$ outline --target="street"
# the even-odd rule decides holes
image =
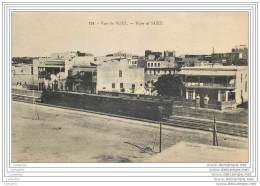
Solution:
[[[145,122],[83,112],[31,104],[13,101],[12,104],[12,162],[100,162],[121,162],[146,162],[159,152],[159,125]],[[212,133],[168,126],[163,126],[162,133],[162,152],[172,146],[180,142],[184,142],[212,145]],[[223,147],[229,147],[239,149],[247,149],[247,138],[234,137],[226,135],[218,134],[219,144]],[[39,120],[33,120],[36,111],[39,116]],[[220,153],[220,156],[226,156]]]

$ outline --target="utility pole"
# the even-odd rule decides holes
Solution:
[[[159,121],[159,152],[161,152],[162,148],[162,123],[163,122]],[[164,107],[160,106],[158,108],[160,116],[160,120],[162,120],[163,114],[163,108]]]
[[[214,120],[213,133],[213,146],[218,146],[218,142],[217,133],[216,121],[215,116],[214,114]]]
[[[34,83],[34,77],[32,74],[33,85],[32,89],[33,87],[33,120],[39,120],[39,115],[37,111],[36,104],[35,96]]]
[[[159,148],[159,152],[161,152],[162,146],[162,123],[160,121],[160,137]]]

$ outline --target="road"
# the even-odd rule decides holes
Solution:
[[[155,155],[158,151],[159,133],[159,125],[138,121],[101,115],[58,108],[36,105],[36,111],[39,115],[39,120],[33,120],[34,112],[35,109],[33,104],[12,101],[12,162],[109,162],[143,162]],[[201,131],[168,126],[163,126],[162,151],[182,141],[186,142],[204,144],[212,144],[212,133]],[[240,148],[244,149],[247,148],[247,138],[242,138],[219,134],[219,144],[225,147]]]

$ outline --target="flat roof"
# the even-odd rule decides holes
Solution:
[[[215,71],[217,70],[224,71],[228,70],[227,71],[245,70],[249,69],[248,68],[248,66],[229,66],[213,65],[203,65],[205,66],[201,66],[187,67],[183,67],[182,70],[211,70]]]

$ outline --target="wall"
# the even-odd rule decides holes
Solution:
[[[31,72],[33,66],[30,64],[20,64],[18,65],[12,66],[12,77],[11,75],[12,81],[12,86],[16,86],[18,84],[16,83],[21,83],[22,85],[26,84],[27,85],[37,84],[37,80],[38,80],[37,76],[33,75]]]
[[[46,91],[42,93],[42,101],[45,103],[62,106],[77,108],[90,110],[107,113],[122,115],[154,120],[160,120],[160,114],[157,106],[161,106],[164,108],[163,112],[163,116],[166,117],[170,116],[172,113],[172,101],[161,100],[159,101],[149,100],[131,99],[119,97],[105,96],[89,94],[82,93],[62,92],[54,92]]]
[[[248,83],[249,85],[248,80],[248,69],[241,69],[236,72],[236,87],[235,89],[236,93],[235,95],[236,103],[241,104],[242,102],[241,96],[242,98],[243,96],[243,102],[247,102],[248,100]],[[242,76],[242,82],[241,79],[241,74]],[[245,87],[246,85],[247,83],[247,88]],[[242,90],[242,95],[241,93]]]

